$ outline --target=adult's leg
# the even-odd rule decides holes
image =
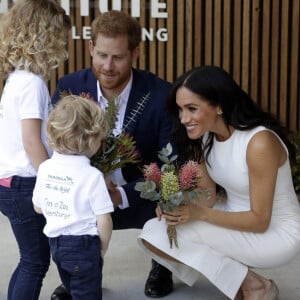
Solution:
[[[271,280],[265,278],[260,275],[257,274],[252,271],[248,271],[247,275],[241,287],[243,294],[243,296],[245,300],[255,299],[259,299],[278,300],[279,295],[279,291],[277,285]]]
[[[117,208],[112,215],[114,230],[134,228],[139,229],[143,228],[143,225],[150,219],[155,217],[155,213],[156,203],[148,201],[140,205],[133,208],[121,209]],[[173,285],[172,272],[154,260],[152,260],[151,265],[151,269],[145,284],[144,290],[145,296],[156,298],[163,297],[169,294],[173,291]]]
[[[169,294],[173,291],[173,287],[172,272],[168,269],[154,260],[152,260],[152,267],[150,271],[147,279],[145,285],[144,291],[145,295],[152,298],[156,298],[163,297]]]
[[[164,221],[159,221],[156,219],[151,219],[144,227],[138,241],[148,255],[175,273],[177,277],[190,286],[199,278],[200,273],[207,277],[210,281],[226,295],[233,299],[236,295],[248,271],[247,267],[222,254],[204,243],[202,244],[197,231],[194,235],[194,230],[189,230],[191,225],[185,228],[187,225],[178,226],[177,230],[177,234],[179,249],[175,247],[171,248],[169,242],[166,231],[166,225]],[[149,247],[143,240],[147,241],[152,246]],[[160,252],[155,251],[156,247]],[[171,261],[170,257],[174,258]]]
[[[62,284],[55,288],[55,289],[51,295],[51,300],[72,300],[72,296],[71,295],[67,290],[63,284]]]
[[[42,230],[44,227],[44,220],[41,220],[42,216],[37,216],[29,221],[17,225],[12,223],[12,227],[20,250],[20,261],[12,276],[9,286],[8,299],[28,300],[29,299],[38,299],[42,285],[42,282],[48,270],[50,261],[48,238],[43,235]]]
[[[0,208],[2,213],[8,217],[19,248],[20,258],[18,265],[13,274],[10,281],[8,291],[8,300],[26,300],[30,299],[34,300],[39,298],[42,282],[49,267],[50,261],[50,253],[48,239],[43,233],[43,229],[45,225],[45,217],[34,212],[32,201],[32,193],[35,182],[35,178],[26,178],[14,177],[11,188],[0,187]]]

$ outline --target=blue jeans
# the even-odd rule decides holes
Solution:
[[[101,255],[101,242],[98,236],[83,235],[81,236],[60,236],[56,238],[49,238],[49,240],[52,257],[57,266],[60,277],[66,289],[72,296],[72,300],[102,300],[102,273],[103,261]]]
[[[32,195],[36,177],[27,178],[14,176],[12,180],[10,188],[6,187],[0,186],[0,210],[9,220],[19,248],[20,260],[10,280],[7,300],[38,300],[43,280],[50,264],[50,251],[48,239],[43,233],[43,229],[45,225],[45,218],[34,211],[32,201]]]

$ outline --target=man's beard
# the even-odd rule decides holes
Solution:
[[[95,76],[99,82],[102,89],[110,90],[111,92],[115,91],[116,92],[121,92],[124,87],[129,80],[130,76],[130,72],[127,78],[125,74],[123,74],[123,76],[119,76],[121,75],[119,72],[109,72],[103,71],[103,69],[92,67],[93,72]],[[107,81],[103,75],[103,74],[115,76],[112,80],[107,79]]]
[[[97,69],[94,67],[92,67],[93,71],[94,74],[97,79],[101,84],[106,85],[107,85],[106,83],[108,83],[108,85],[107,88],[109,88],[110,84],[109,85],[110,81],[112,84],[113,82],[115,87],[111,87],[113,88],[117,88],[120,84],[119,81],[116,81],[118,78],[119,73],[113,72],[108,72],[101,69]],[[105,76],[113,76],[112,80],[109,79],[109,77],[106,81]]]
[[[119,92],[120,83],[118,82],[107,82],[100,76],[104,73],[105,74],[110,74],[106,72],[102,72],[101,69],[97,69],[94,67],[92,67],[92,69],[93,73],[98,81],[103,94],[105,98],[109,97],[109,98],[118,96]],[[106,93],[108,92],[109,94]]]

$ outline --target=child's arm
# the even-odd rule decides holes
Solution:
[[[42,212],[41,208],[35,205],[34,204],[34,209],[36,213],[41,214],[42,214]]]
[[[22,122],[22,140],[25,151],[31,162],[36,171],[38,169],[39,165],[48,158],[48,154],[46,149],[41,139],[42,120],[38,119],[23,119]]]
[[[99,215],[97,217],[97,224],[98,230],[100,237],[102,246],[102,250],[101,252],[103,256],[106,252],[108,248],[111,237],[112,231],[112,221],[110,213],[105,214]]]

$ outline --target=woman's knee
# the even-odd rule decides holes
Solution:
[[[178,261],[172,257],[170,256],[166,253],[160,250],[147,241],[143,239],[142,238],[142,242],[149,251],[150,249],[150,251],[158,256],[163,257],[161,258],[167,259],[171,261],[180,262]]]

